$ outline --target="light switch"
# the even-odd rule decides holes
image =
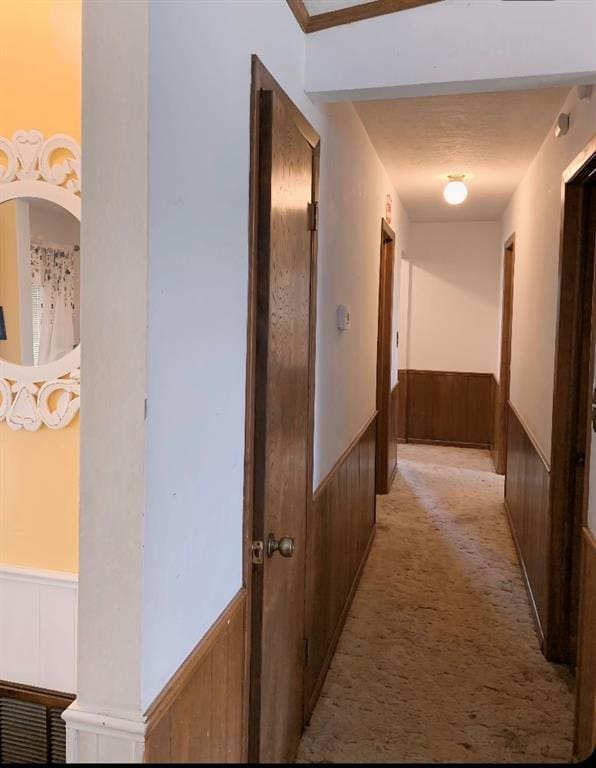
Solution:
[[[349,329],[351,322],[350,310],[350,306],[342,304],[338,306],[337,313],[337,326],[340,331],[345,331]]]

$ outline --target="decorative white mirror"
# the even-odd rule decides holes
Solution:
[[[14,430],[35,431],[44,425],[52,429],[62,429],[74,419],[80,407],[80,263],[81,174],[80,148],[72,138],[64,134],[55,134],[47,139],[38,131],[16,131],[11,140],[0,137],[0,420]]]

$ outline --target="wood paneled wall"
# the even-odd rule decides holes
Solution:
[[[491,404],[491,411],[492,425],[490,445],[489,447],[494,465],[497,472],[499,473],[499,453],[498,438],[502,423],[502,419],[500,405],[500,393],[499,384],[493,375],[492,381]],[[504,474],[503,470],[500,474]],[[508,408],[507,403],[505,408]]]
[[[406,438],[408,442],[488,448],[491,443],[494,417],[493,400],[493,374],[479,373],[408,370],[403,378],[407,383],[404,395],[406,402]]]
[[[310,716],[321,688],[373,538],[375,522],[375,417],[374,415],[317,489],[309,510],[307,545],[306,622],[308,654],[305,672],[305,718]]]
[[[245,739],[245,652],[246,592],[243,588],[183,664],[146,713],[147,727],[145,750],[145,763],[236,763],[246,760]]]
[[[541,642],[547,630],[548,607],[549,523],[549,496],[550,470],[548,462],[541,452],[514,408],[508,404],[508,432],[507,465],[505,488],[505,503],[511,528],[534,613]]]
[[[575,755],[578,760],[585,760],[596,750],[596,538],[590,530],[584,527],[582,533],[582,552],[580,608],[580,620],[578,638],[578,659],[576,697]]]
[[[400,369],[398,373],[398,383],[393,391],[392,404],[395,421],[395,431],[398,443],[405,443],[407,439],[407,387],[408,381],[406,369]]]

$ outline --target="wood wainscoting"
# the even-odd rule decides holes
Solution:
[[[408,378],[406,369],[400,369],[398,372],[398,382],[395,387],[392,394],[392,411],[394,415],[394,428],[398,444],[407,442],[407,392]]]
[[[199,643],[147,711],[147,724],[145,750],[145,763],[236,763],[246,761],[246,703],[245,699],[246,665],[246,590],[242,589]]]
[[[495,469],[498,474],[505,474],[505,467],[503,467],[503,471],[499,473],[499,456],[500,454],[498,440],[499,432],[503,420],[502,419],[500,401],[501,394],[499,384],[493,375],[492,383],[491,410],[493,425],[491,435],[491,439],[489,448]],[[508,403],[506,403],[506,414],[508,409]],[[505,451],[502,451],[503,455],[506,459]]]
[[[305,672],[305,721],[309,719],[320,691],[354,594],[374,535],[375,523],[375,468],[376,414],[374,414],[323,481],[315,493],[309,509],[307,551],[306,613],[307,657]]]
[[[493,395],[493,374],[485,373],[461,372],[427,371],[409,369],[406,376],[400,370],[400,386],[406,381],[406,391],[402,394],[405,401],[405,438],[407,442],[482,448],[488,448],[491,444],[494,418]]]
[[[505,486],[505,504],[512,533],[537,626],[541,646],[547,631],[548,608],[549,534],[549,503],[550,469],[549,464],[514,407],[508,402],[508,429],[507,462]]]
[[[596,536],[585,526],[582,531],[581,575],[577,665],[575,734],[574,747],[575,758],[579,761],[587,759],[596,750]]]

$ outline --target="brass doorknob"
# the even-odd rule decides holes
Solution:
[[[270,534],[268,538],[267,547],[267,553],[268,557],[272,557],[277,550],[281,556],[285,558],[292,557],[295,548],[294,539],[287,537],[282,537],[279,541],[275,539],[274,535]]]

